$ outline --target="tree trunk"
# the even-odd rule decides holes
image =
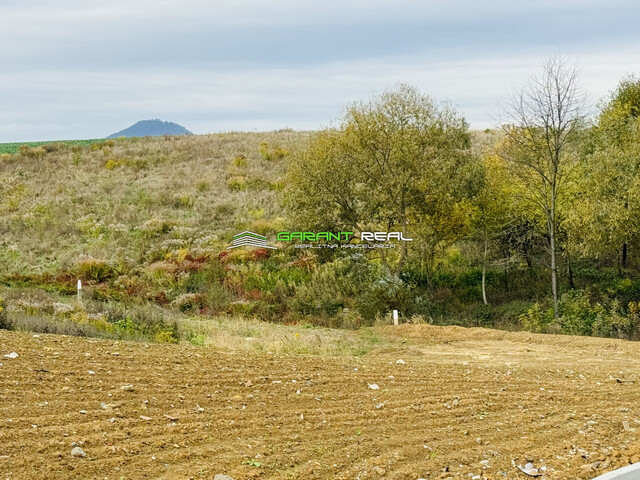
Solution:
[[[489,305],[488,304],[486,293],[486,260],[487,256],[488,244],[486,236],[485,235],[484,250],[483,257],[482,280],[482,293],[483,301],[485,305]]]
[[[549,214],[549,230],[550,238],[551,270],[551,281],[553,300],[553,305],[554,319],[559,319],[558,304],[558,296],[557,273],[555,234],[555,196],[552,189],[551,200],[551,208]]]
[[[616,256],[616,261],[618,276],[621,277],[622,277],[622,269],[621,256],[619,255]]]
[[[395,278],[399,278],[405,263],[407,256],[407,242],[403,240],[401,247],[400,257],[394,273]],[[407,239],[408,234],[406,217],[403,216],[402,225],[402,237]]]
[[[573,272],[571,262],[569,258],[567,258],[569,283],[571,289],[575,291],[575,286]]]
[[[407,255],[407,242],[403,240],[401,247],[399,259],[395,269],[393,273],[394,277],[399,278],[405,263]],[[406,216],[405,193],[403,189],[401,192],[400,206],[400,210],[402,222],[402,237],[405,238],[407,237],[407,220]]]
[[[626,269],[627,267],[628,247],[628,245],[625,241],[622,246],[622,268]]]

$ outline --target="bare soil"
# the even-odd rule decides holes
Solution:
[[[212,479],[216,473],[227,473],[235,479],[341,479],[530,478],[516,467],[531,461],[535,467],[546,467],[542,479],[588,479],[640,459],[640,344],[623,341],[420,325],[380,328],[378,334],[393,341],[363,357],[329,357],[222,352],[205,347],[124,342],[0,331],[0,479]],[[86,458],[71,457],[73,441],[86,452]],[[4,357],[14,351],[18,358]]]

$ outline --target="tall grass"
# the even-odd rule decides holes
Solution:
[[[185,315],[173,309],[165,309],[152,304],[130,305],[109,301],[83,300],[79,302],[63,295],[48,293],[36,288],[0,288],[0,327],[21,331],[117,339],[173,343],[188,342],[196,346],[228,351],[270,352],[276,354],[298,354],[328,356],[354,356],[363,355],[382,347],[381,337],[371,329],[362,329],[358,331],[321,328],[307,324],[289,325],[261,321],[254,318],[227,315],[211,317]],[[387,345],[401,340],[389,339]]]
[[[247,213],[260,208],[267,219],[283,216],[276,197],[286,167],[284,163],[265,160],[260,153],[260,144],[289,147],[306,134],[287,131],[264,133],[231,133],[217,135],[108,140],[85,145],[60,143],[53,149],[38,148],[38,154],[32,154],[33,148],[4,148],[14,153],[0,157],[0,270],[5,277],[14,273],[33,274],[74,270],[81,259],[92,258],[114,265],[138,265],[152,263],[180,249],[222,250],[238,229],[252,229],[257,222],[264,227],[264,222]]]

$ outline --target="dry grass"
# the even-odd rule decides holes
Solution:
[[[261,144],[290,149],[307,134],[287,131],[265,133],[231,133],[218,135],[125,139],[94,144],[88,147],[61,145],[58,150],[37,155],[19,154],[1,157],[0,167],[0,271],[6,275],[14,272],[37,273],[72,268],[83,256],[106,260],[113,264],[134,265],[152,261],[178,249],[221,249],[238,229],[249,228],[266,231],[270,224],[264,220],[283,216],[276,197],[286,168],[283,160],[265,160],[260,152]]]
[[[298,354],[326,356],[362,355],[382,346],[384,342],[393,341],[386,338],[383,340],[373,329],[367,328],[355,331],[313,327],[309,325],[286,325],[270,323],[241,317],[228,317],[206,318],[190,317],[180,322],[181,327],[190,333],[195,342],[219,350],[269,352],[279,354]]]
[[[0,288],[0,294],[14,330],[116,339],[121,338],[148,341],[162,341],[162,337],[158,338],[135,331],[105,329],[107,318],[111,323],[125,318],[144,319],[162,319],[162,323],[168,327],[177,324],[181,342],[222,351],[268,352],[276,354],[297,354],[322,356],[326,357],[364,355],[374,350],[397,342],[392,335],[378,333],[369,327],[355,331],[315,327],[307,324],[286,325],[240,316],[223,316],[211,317],[191,316],[172,310],[152,305],[131,305],[125,306],[112,302],[84,301],[80,303],[71,298],[33,288]]]
[[[277,197],[286,169],[286,162],[276,153],[293,149],[310,134],[288,130],[275,132],[255,133],[240,132],[211,135],[110,140],[85,146],[60,144],[48,151],[44,148],[36,156],[27,153],[1,156],[0,161],[0,268],[1,274],[55,272],[73,267],[83,257],[98,258],[123,267],[149,263],[179,249],[219,250],[224,248],[238,229],[252,229],[263,234],[282,227],[284,214]],[[476,148],[482,148],[493,138],[491,133],[473,132]]]

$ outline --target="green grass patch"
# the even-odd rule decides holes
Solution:
[[[21,146],[27,146],[31,148],[36,148],[36,147],[53,145],[62,146],[69,146],[78,145],[86,147],[96,143],[104,141],[104,139],[86,139],[84,140],[70,140],[48,141],[20,142],[0,143],[0,154],[14,154],[19,153]]]

